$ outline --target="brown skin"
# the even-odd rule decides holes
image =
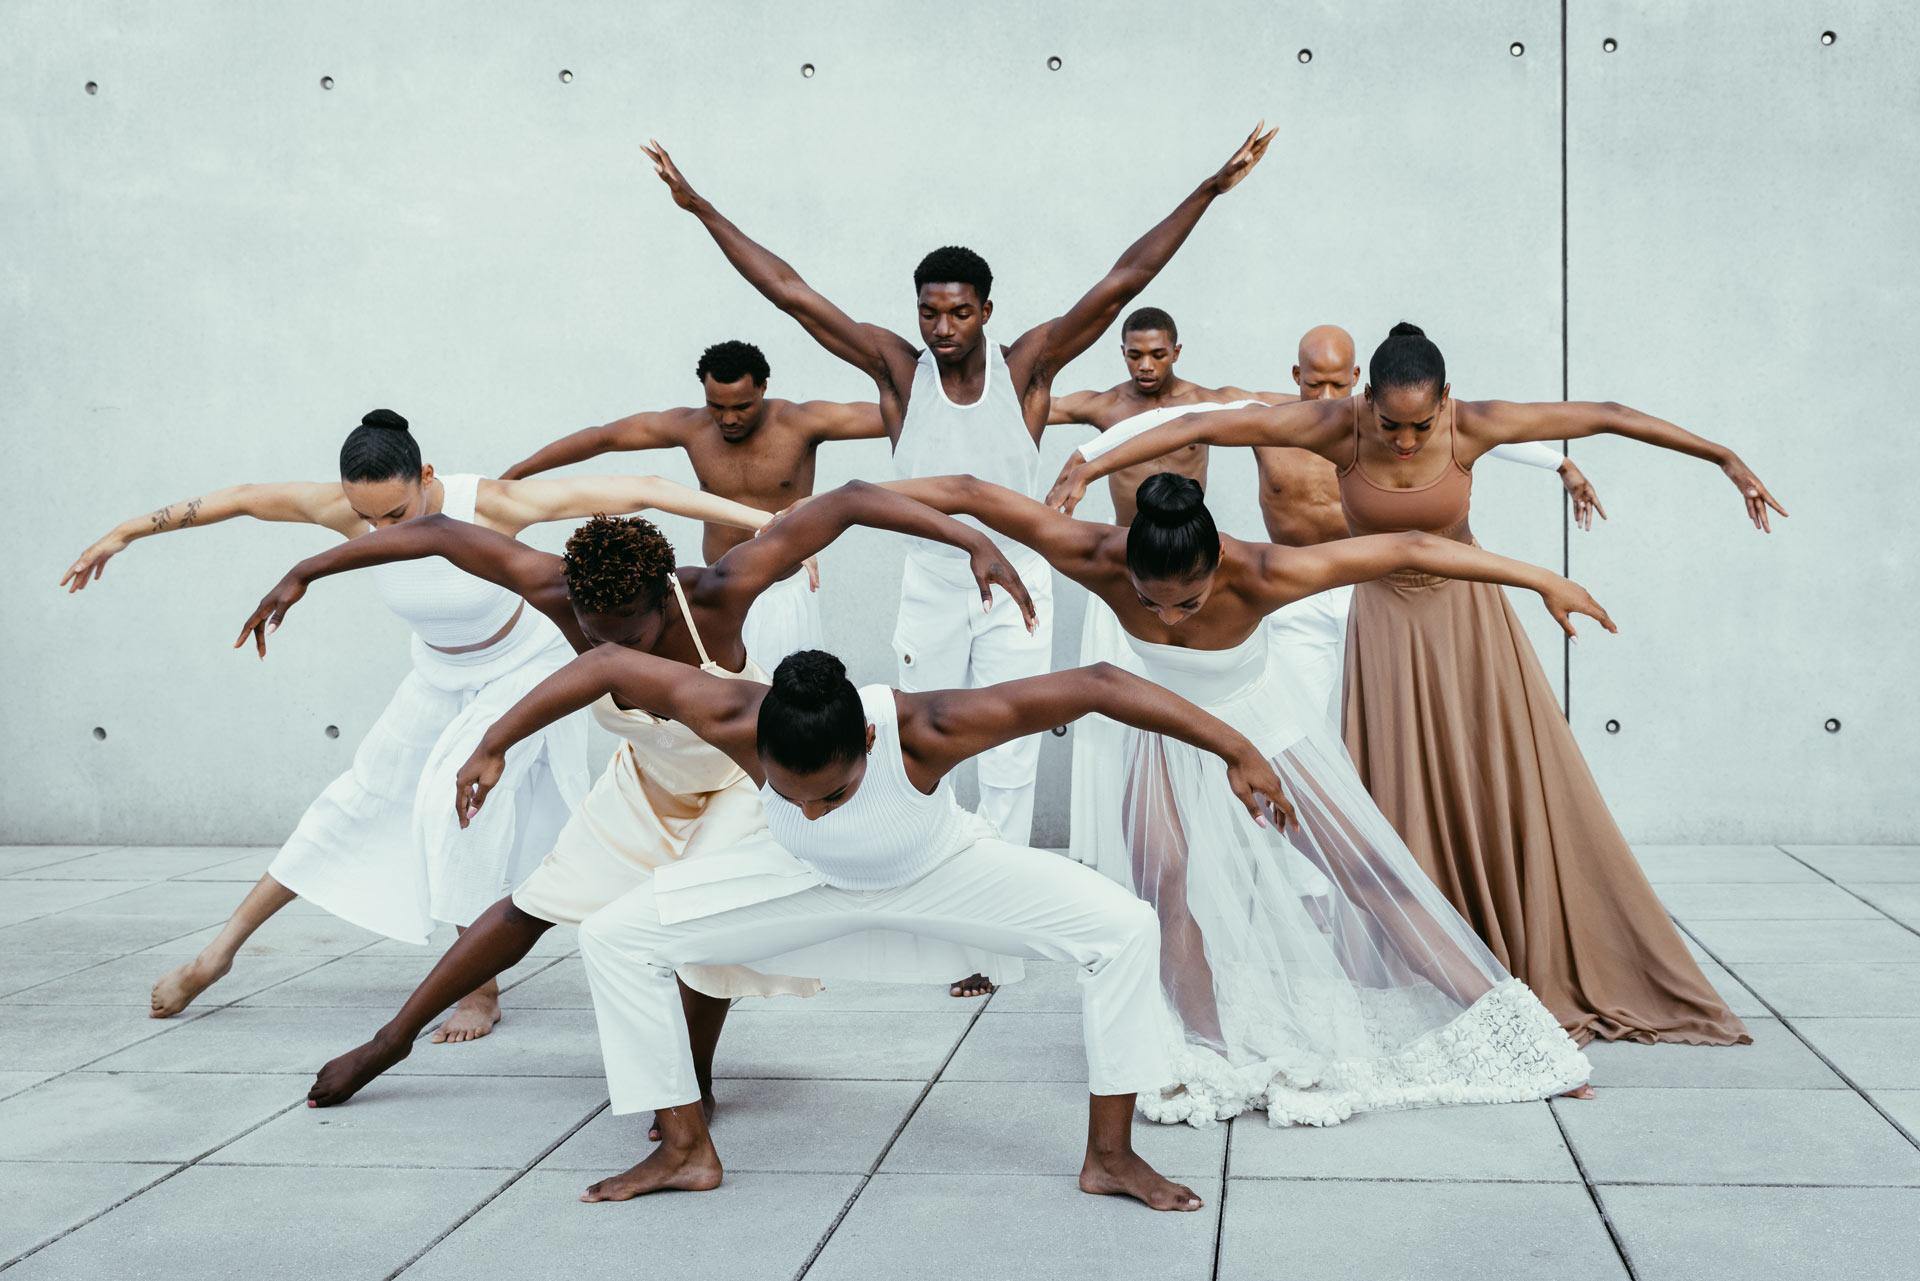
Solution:
[[[704,402],[701,406],[637,413],[563,437],[504,471],[503,479],[516,479],[580,462],[607,452],[667,448],[684,449],[702,490],[767,511],[779,511],[814,492],[817,448],[830,441],[884,438],[887,433],[874,403],[796,402],[766,396],[766,387],[747,376],[722,384],[709,375],[702,378]],[[703,555],[709,564],[752,536],[750,531],[708,522],[703,529]]]
[[[1087,349],[1170,260],[1214,199],[1235,187],[1263,157],[1274,135],[1261,124],[1224,165],[1119,258],[1107,275],[1061,316],[1027,331],[1003,351],[1029,430],[1037,442],[1048,420],[1053,378],[1062,367]],[[874,379],[880,413],[889,437],[897,444],[920,348],[881,326],[857,322],[806,283],[790,265],[748,237],[691,188],[668,153],[656,142],[644,148],[677,205],[697,216],[731,264],[768,299],[795,319],[829,351]],[[987,367],[985,327],[994,307],[969,284],[931,282],[917,292],[920,344],[933,353],[946,394],[958,404],[972,404],[983,394]]]
[[[1222,757],[1230,784],[1255,821],[1264,825],[1268,811],[1290,820],[1273,767],[1244,736],[1180,697],[1105,663],[979,689],[895,693],[903,765],[914,787],[928,794],[960,763],[1001,743],[1094,713],[1185,741]],[[458,776],[455,807],[463,822],[479,809],[504,769],[505,753],[514,743],[607,693],[680,722],[735,760],[755,781],[767,784],[815,820],[856,796],[867,770],[864,753],[811,771],[788,770],[759,751],[757,722],[767,686],[686,673],[652,657],[606,647],[576,661],[538,686],[496,722]],[[1157,1210],[1192,1211],[1203,1203],[1191,1189],[1162,1177],[1130,1148],[1134,1095],[1089,1095],[1089,1131],[1079,1186],[1090,1194],[1130,1196]],[[719,1186],[724,1173],[701,1107],[690,1104],[656,1113],[662,1144],[638,1165],[588,1188],[584,1201],[624,1200],[662,1190],[706,1190]],[[875,734],[869,724],[865,745],[870,752]]]

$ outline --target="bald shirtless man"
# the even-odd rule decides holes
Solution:
[[[702,491],[767,511],[780,511],[813,493],[818,446],[830,441],[886,438],[877,403],[797,402],[766,396],[770,370],[763,352],[751,343],[728,339],[704,350],[694,370],[705,392],[703,406],[637,413],[571,434],[549,444],[501,474],[503,479],[519,479],[615,451],[673,448],[684,449]],[[811,566],[765,592],[753,605],[741,629],[749,657],[769,672],[790,652],[826,647],[816,597],[817,573]],[[753,533],[707,522],[703,528],[703,553],[709,566]]]

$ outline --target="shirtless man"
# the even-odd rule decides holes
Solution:
[[[675,448],[685,450],[702,491],[776,513],[813,493],[817,447],[828,441],[884,438],[886,431],[875,403],[797,402],[766,396],[770,367],[759,347],[743,341],[728,339],[704,350],[695,369],[704,391],[704,405],[634,414],[560,438],[503,472],[502,479],[519,479],[615,451]],[[769,589],[754,603],[742,628],[749,657],[769,672],[789,653],[825,646],[817,601],[818,575],[810,561],[808,570]],[[703,525],[703,554],[709,566],[752,534],[709,522]]]

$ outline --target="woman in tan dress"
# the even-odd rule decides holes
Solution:
[[[1350,623],[1343,722],[1347,747],[1372,796],[1425,869],[1507,969],[1530,986],[1581,1044],[1593,1039],[1729,1045],[1751,1041],[1744,1026],[1707,982],[1644,876],[1608,810],[1533,650],[1503,594],[1491,585],[1400,573],[1356,588]],[[1770,530],[1770,512],[1786,513],[1733,451],[1651,416],[1615,404],[1463,402],[1452,399],[1440,350],[1414,325],[1400,324],[1374,353],[1364,400],[1319,401],[1231,410],[1175,420],[1062,475],[1048,501],[1071,509],[1086,485],[1107,472],[1193,443],[1301,446],[1337,464],[1347,521],[1355,533],[1417,529],[1472,543],[1468,522],[1472,463],[1499,443],[1618,434],[1714,462],[1734,482],[1757,529]]]

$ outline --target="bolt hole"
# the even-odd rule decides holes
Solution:
[[[572,83],[574,76],[570,69],[562,69],[559,73],[559,79],[561,83],[566,84]]]
[[[1525,51],[1525,45],[1516,41],[1510,45],[1510,55],[1517,58],[1523,56]]]
[[[1616,51],[1618,47],[1617,41],[1613,38],[1609,37],[1603,40],[1602,48],[1605,53],[1612,53]]]
[[[1822,33],[1820,40],[1823,46],[1831,46],[1836,42],[1837,36],[1835,32],[1829,30]]]
[[[1064,725],[1053,727],[1051,733],[1056,737],[1065,737],[1068,732],[1068,727]]]
[[[1619,734],[1621,727],[1620,722],[1616,719],[1609,719],[1605,724],[1605,729],[1608,734]]]
[[[324,732],[325,736],[329,739],[338,739],[341,734],[337,725],[330,724],[325,727]]]
[[[92,736],[97,741],[105,741],[107,737],[107,731],[102,727],[97,726],[92,729]]]
[[[89,95],[95,95],[98,91],[98,87],[97,82],[89,81],[85,83],[84,90]]]
[[[1062,59],[1057,56],[1050,56],[1047,60],[1047,66],[1049,70],[1056,71],[1060,70],[1063,65]]]
[[[811,63],[804,63],[801,69],[801,73],[804,78],[812,78],[815,73],[815,66]]]
[[[1839,719],[1835,718],[1828,718],[1823,725],[1827,733],[1838,733],[1841,729],[1841,723]]]
[[[321,76],[320,83],[320,87],[324,90],[331,90],[334,86],[334,79],[329,75]]]
[[[1298,62],[1302,64],[1307,64],[1311,62],[1313,58],[1313,54],[1310,48],[1303,48],[1298,51],[1297,58]]]

